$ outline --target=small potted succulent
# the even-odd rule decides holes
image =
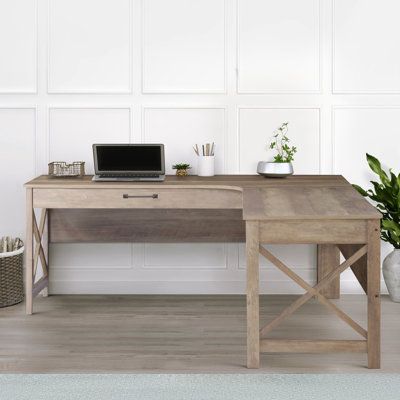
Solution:
[[[188,176],[188,170],[192,168],[191,167],[190,164],[186,163],[179,163],[172,166],[172,168],[176,170],[176,176],[182,177],[184,176]]]
[[[293,174],[293,169],[292,162],[294,159],[294,155],[297,151],[297,148],[289,145],[290,140],[287,135],[289,122],[285,122],[278,128],[274,131],[272,139],[268,146],[269,149],[276,151],[273,161],[261,161],[258,163],[257,170],[258,174],[268,177],[285,177]]]
[[[393,251],[387,255],[383,262],[382,269],[385,282],[391,299],[395,302],[400,302],[400,173],[396,176],[390,169],[388,174],[382,168],[380,161],[372,155],[366,154],[367,161],[371,170],[379,177],[379,182],[371,181],[373,189],[365,190],[357,185],[352,185],[361,195],[370,199],[376,204],[376,208],[382,213],[381,228],[381,239],[386,242],[390,243],[393,247]]]

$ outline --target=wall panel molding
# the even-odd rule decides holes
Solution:
[[[34,124],[33,129],[34,133],[33,144],[33,150],[34,154],[32,167],[33,173],[36,173],[36,158],[38,143],[37,124],[38,126],[38,106],[36,105],[27,105],[29,104],[23,105],[24,104],[12,105],[10,104],[8,105],[0,103],[0,111],[5,110],[30,110],[34,112]]]
[[[336,124],[336,111],[341,110],[397,110],[400,118],[400,104],[398,105],[336,105],[332,106],[331,111],[332,141],[332,173],[336,173],[336,162],[337,146],[336,139],[337,141]]]
[[[142,66],[141,81],[141,89],[143,94],[225,94],[227,91],[227,14],[227,0],[214,0],[216,3],[220,1],[223,5],[224,12],[222,24],[223,22],[223,84],[221,89],[216,89],[204,87],[205,88],[189,88],[185,89],[173,88],[170,89],[159,87],[150,88],[146,87],[146,59],[147,55],[146,50],[146,17],[145,4],[146,0],[141,0],[141,43]],[[168,0],[164,0],[162,1],[168,2]]]
[[[65,260],[65,252],[69,250],[76,253],[77,251],[81,258],[82,252],[78,250],[83,244],[72,243],[74,244],[50,244],[50,256],[57,260],[55,265],[51,268],[60,275],[65,271],[83,271],[96,273],[96,271],[107,272],[111,269],[116,270],[131,270],[133,267],[133,246],[128,244],[118,244],[119,251],[114,254],[122,258],[121,252],[122,252],[128,248],[130,253],[128,258],[129,262],[124,264],[119,259],[117,263],[102,263],[99,266],[98,257],[96,257],[96,252],[100,247],[100,250],[104,250],[104,245],[112,251],[115,251],[116,246],[107,244],[92,244],[85,243],[83,246],[87,246],[93,254],[90,254],[91,258],[91,262],[89,264],[79,263],[80,264],[71,263],[71,259]],[[60,264],[58,263],[62,260]],[[104,256],[103,252],[102,256]]]
[[[52,84],[51,77],[53,68],[51,62],[52,56],[51,49],[51,45],[53,38],[51,33],[52,23],[51,19],[52,15],[52,7],[54,7],[55,2],[52,0],[47,0],[47,75],[47,94],[104,94],[109,95],[128,94],[132,93],[133,79],[133,7],[132,0],[125,0],[129,3],[128,21],[129,26],[128,43],[129,48],[128,75],[128,81],[126,88],[122,89],[108,88],[110,89],[92,88],[65,88],[57,88],[57,85]],[[109,0],[111,3],[116,0]]]
[[[0,236],[17,236],[23,238],[25,231],[25,191],[23,186],[26,182],[34,177],[36,173],[36,159],[38,135],[37,134],[37,105],[10,105],[0,104],[0,165],[3,172],[2,181],[2,195],[0,199]],[[4,132],[11,134],[13,136],[7,136]]]
[[[332,66],[331,64],[332,77],[331,81],[332,93],[337,94],[350,95],[354,94],[365,95],[373,95],[380,94],[393,95],[400,94],[400,88],[391,90],[389,89],[367,89],[363,90],[361,89],[357,90],[353,89],[337,89],[336,68],[336,47],[337,49],[336,36],[338,19],[336,18],[337,2],[340,0],[332,0],[332,37],[331,52]],[[385,40],[389,40],[389,36],[386,35],[380,39],[382,39],[382,46],[384,47]],[[387,10],[380,1],[378,5],[381,9]],[[397,15],[400,10],[400,6],[398,10],[392,10],[394,15]],[[360,21],[362,18],[362,14],[358,14]],[[385,10],[385,15],[389,14]],[[360,4],[364,4],[361,1]],[[365,4],[369,4],[366,1]],[[386,20],[384,24],[387,24]],[[373,53],[371,55],[373,58]],[[400,86],[400,80],[399,83]]]
[[[292,89],[272,89],[246,90],[240,88],[240,59],[241,55],[240,46],[240,2],[246,0],[236,0],[237,13],[236,20],[236,86],[236,90],[238,94],[279,94],[322,94],[322,54],[321,25],[321,12],[322,14],[321,0],[316,0],[318,7],[318,16],[315,24],[318,26],[317,40],[317,44],[315,47],[315,56],[317,60],[317,71],[318,75],[317,80],[317,88],[296,90]],[[293,77],[288,77],[288,79],[293,79]],[[271,60],[272,64],[273,60]]]
[[[38,45],[38,0],[32,0],[34,7],[33,15],[34,21],[33,37],[34,43],[34,60],[32,65],[34,72],[34,80],[33,84],[31,88],[28,87],[19,89],[2,89],[0,85],[0,94],[20,94],[18,95],[27,94],[38,94],[38,82],[39,68]],[[1,57],[5,57],[3,51]]]
[[[158,264],[150,265],[148,258],[148,252],[146,248],[150,245],[144,244],[142,246],[141,261],[142,259],[141,268],[145,270],[171,270],[179,271],[190,270],[227,270],[229,265],[229,251],[228,244],[214,244],[214,246],[221,246],[223,249],[223,264],[219,265],[218,264],[214,265],[201,265],[189,264],[185,266],[173,265],[166,265]],[[199,244],[194,244],[195,247]],[[204,245],[201,246],[204,247]]]

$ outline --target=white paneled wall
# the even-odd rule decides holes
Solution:
[[[37,86],[37,9],[37,4],[35,0],[2,0],[0,3],[0,47],[1,51],[0,66],[0,93],[32,93],[36,92]]]
[[[238,93],[309,93],[318,92],[320,88],[320,48],[319,44],[320,36],[320,0],[303,0],[299,1],[287,0],[274,1],[256,0],[238,0],[237,50],[238,58]]]
[[[364,93],[368,94],[391,93],[400,93],[400,55],[398,50],[400,43],[400,26],[398,22],[399,1],[395,0],[359,0],[355,1],[341,0],[334,0],[333,25],[334,36],[333,41],[334,59],[333,63],[334,71],[334,80],[333,89],[335,93]]]
[[[225,0],[204,0],[198,1],[176,0],[144,0],[142,12],[143,89],[143,93],[225,93]]]
[[[131,76],[132,72],[131,57],[131,0],[54,0],[49,0],[48,17],[48,89],[49,93],[127,93],[131,92]]]
[[[35,168],[35,146],[36,124],[36,110],[33,108],[0,108],[0,163],[1,179],[0,216],[1,232],[13,235],[20,235],[23,231],[25,220],[24,210],[25,194],[22,186],[23,180],[34,174]]]
[[[36,174],[45,173],[50,160],[85,160],[89,174],[93,169],[91,146],[93,142],[163,142],[166,146],[167,172],[174,162],[188,161],[196,167],[191,145],[196,142],[213,141],[217,143],[217,172],[222,173],[254,173],[257,161],[271,157],[265,146],[273,130],[286,120],[290,123],[290,136],[299,151],[294,166],[298,173],[341,173],[351,181],[366,185],[371,178],[365,163],[365,151],[374,154],[396,170],[400,170],[400,88],[399,23],[400,3],[395,0],[45,0],[0,0],[0,163],[2,192],[0,198],[0,234],[24,235],[24,195],[22,184]],[[245,285],[244,246],[235,244],[60,244],[51,246],[51,292],[56,293],[243,293]],[[312,246],[271,246],[272,250],[310,282],[315,281],[316,249]],[[296,293],[300,290],[269,264],[262,260],[262,290],[274,293]],[[350,273],[344,273],[342,284],[346,292],[359,292],[358,285]],[[384,254],[390,249],[384,245]]]

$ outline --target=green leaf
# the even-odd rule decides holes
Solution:
[[[380,178],[383,184],[384,183],[389,183],[387,174],[383,170],[381,166],[381,164],[379,160],[373,156],[367,153],[366,155],[368,163],[372,171],[376,173]]]
[[[363,196],[366,197],[368,196],[368,192],[363,189],[359,186],[355,184],[351,185]]]
[[[381,228],[381,239],[391,244],[396,248],[400,248],[400,173],[397,177],[390,168],[388,175],[382,168],[380,161],[371,155],[367,154],[368,163],[371,170],[379,176],[381,182],[371,181],[372,189],[368,189],[366,190],[357,185],[353,185],[354,189],[358,191],[362,196],[367,197],[376,203],[375,206],[382,213]]]
[[[274,132],[268,147],[269,149],[274,150],[278,153],[274,157],[274,162],[289,162],[293,161],[294,157],[293,157],[297,150],[295,147],[289,147],[290,138],[287,136],[288,128],[288,122],[283,122]]]
[[[186,163],[179,163],[174,165],[173,164],[172,169],[182,170],[183,169],[191,169],[191,168],[190,164]]]
[[[394,232],[398,235],[400,236],[400,225],[394,221],[392,220],[382,220],[382,226],[386,229]]]

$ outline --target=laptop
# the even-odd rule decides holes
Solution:
[[[94,181],[163,181],[165,178],[164,144],[94,144],[93,148],[95,172]]]

